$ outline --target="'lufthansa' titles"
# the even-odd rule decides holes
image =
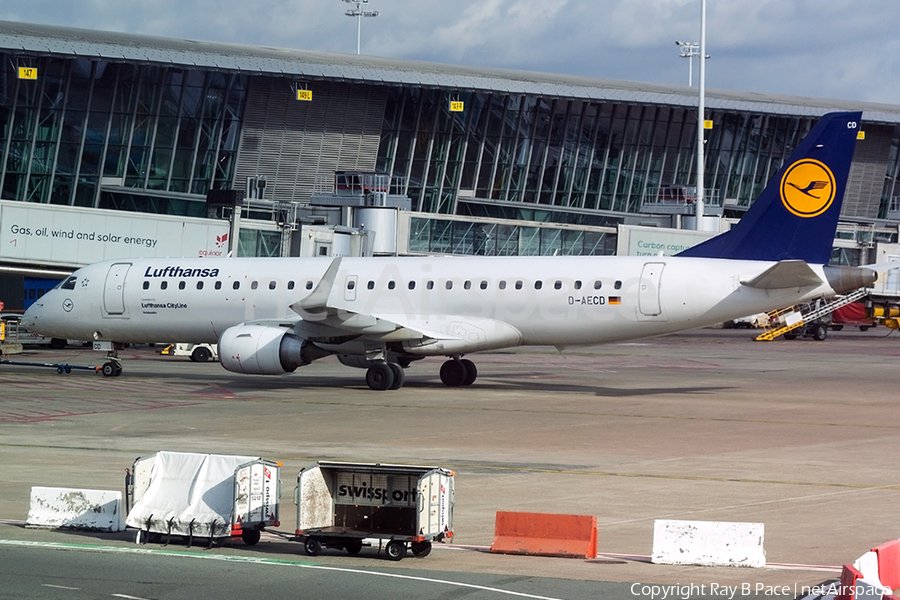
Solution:
[[[143,277],[153,278],[176,277],[196,277],[203,278],[219,276],[219,268],[184,268],[180,266],[170,266],[162,268],[155,268],[147,267]]]

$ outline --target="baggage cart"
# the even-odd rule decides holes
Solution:
[[[307,555],[315,556],[324,548],[342,549],[353,555],[359,553],[365,543],[376,542],[390,560],[402,560],[409,548],[416,557],[428,556],[435,541],[449,541],[453,538],[452,519],[454,500],[454,472],[440,467],[365,463],[329,462],[321,461],[300,471],[294,497],[297,508],[296,540],[302,542]]]
[[[264,528],[279,526],[280,485],[279,472],[281,464],[257,457],[173,452],[162,451],[135,459],[126,495],[129,507],[125,525],[138,529],[138,542],[159,540],[163,534],[186,536],[190,546],[194,537],[209,538],[210,546],[217,539],[240,536],[247,545],[256,545]]]

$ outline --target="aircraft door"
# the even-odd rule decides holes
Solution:
[[[110,268],[107,275],[105,283],[103,301],[105,314],[110,315],[123,315],[125,311],[124,286],[126,276],[132,265],[131,263],[114,263]]]
[[[660,291],[661,278],[665,263],[653,262],[655,263],[645,263],[643,268],[639,285],[639,307],[640,313],[646,316],[657,316],[661,314]]]

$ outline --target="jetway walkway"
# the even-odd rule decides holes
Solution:
[[[799,310],[794,306],[768,313],[770,325],[766,327],[764,332],[755,338],[756,341],[770,341],[784,334],[800,328],[810,322],[820,318],[843,306],[862,299],[871,291],[867,288],[861,288],[849,294],[836,297],[829,302],[818,303],[815,307],[808,310]]]

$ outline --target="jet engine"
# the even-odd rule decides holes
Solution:
[[[330,354],[307,340],[296,336],[282,328],[259,325],[239,325],[225,330],[218,341],[218,349],[220,364],[228,371],[246,374],[280,375],[293,372],[297,368]]]

